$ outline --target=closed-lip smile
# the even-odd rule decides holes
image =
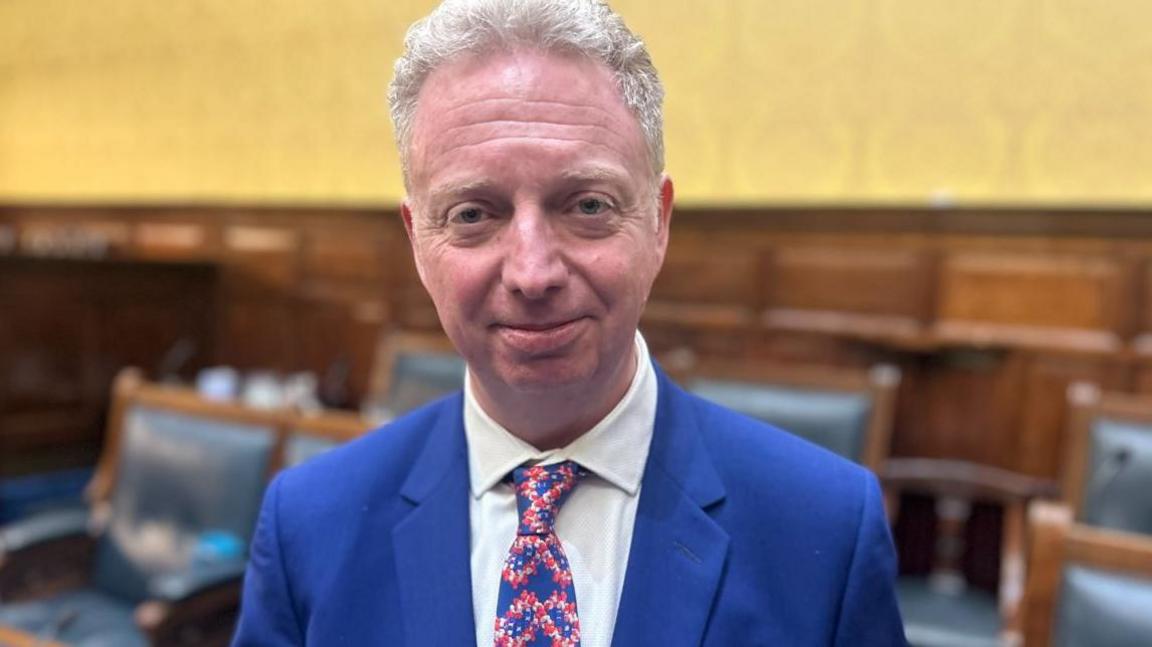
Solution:
[[[576,318],[543,323],[541,322],[519,322],[498,324],[499,327],[537,332],[544,331],[560,327],[575,322],[581,318]]]
[[[572,319],[543,322],[513,322],[496,324],[494,328],[500,340],[513,350],[526,355],[546,355],[560,352],[583,334],[586,317],[577,317]]]

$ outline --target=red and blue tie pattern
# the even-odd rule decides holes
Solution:
[[[530,645],[549,645],[553,647],[580,647],[580,627],[570,566],[554,530],[555,519],[559,509],[585,472],[573,461],[558,464],[520,468],[512,471],[520,522],[502,572],[494,639],[494,647],[526,647]]]

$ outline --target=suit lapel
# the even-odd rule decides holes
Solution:
[[[470,544],[468,466],[462,418],[462,401],[459,396],[445,403],[439,420],[430,431],[424,450],[416,461],[401,491],[405,499],[416,507],[393,530],[400,594],[405,626],[406,643],[412,645],[469,645],[475,642],[469,548]]]
[[[705,511],[723,499],[724,489],[700,437],[694,411],[687,396],[658,371],[659,391],[655,430],[642,484],[625,582],[613,639],[615,645],[659,644],[664,645],[698,645],[702,640],[727,557],[729,536]]]

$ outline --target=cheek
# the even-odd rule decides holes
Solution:
[[[624,313],[631,306],[641,306],[646,299],[654,274],[651,268],[654,264],[651,252],[639,252],[633,247],[629,247],[624,252],[599,254],[587,266],[592,269],[595,290],[605,302]]]
[[[491,281],[491,271],[487,263],[471,254],[464,254],[447,251],[447,253],[437,254],[425,266],[430,279],[432,296],[440,312],[450,312],[458,316],[466,316],[478,310],[484,303]]]
[[[646,303],[661,265],[661,258],[658,250],[649,248],[638,254],[631,270],[629,277],[632,283],[636,301],[641,309]]]

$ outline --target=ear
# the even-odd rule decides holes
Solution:
[[[400,207],[400,213],[410,244],[418,275],[422,283],[427,287],[423,265],[422,258],[417,245],[413,227],[413,209],[411,203],[410,198],[405,198]]]
[[[663,174],[660,181],[659,189],[660,193],[658,206],[659,212],[657,216],[657,241],[661,263],[667,247],[674,200],[674,188],[673,183],[669,175]]]
[[[400,212],[403,223],[410,242],[410,243],[414,244],[413,233],[412,210],[411,204],[409,198],[405,198],[402,202],[400,208]]]

